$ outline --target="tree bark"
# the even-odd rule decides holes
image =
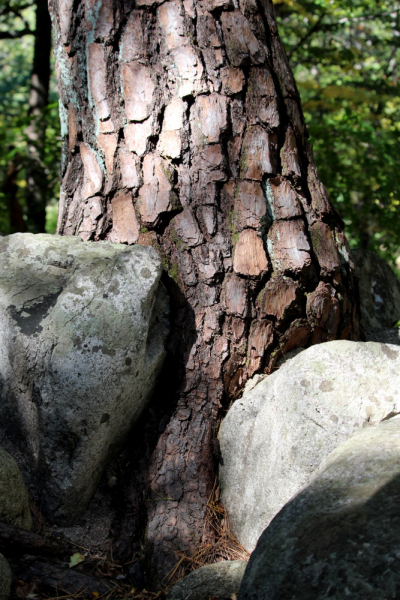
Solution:
[[[23,211],[18,199],[18,189],[17,178],[20,167],[20,156],[16,155],[13,159],[8,162],[7,171],[2,185],[7,205],[9,217],[9,224],[11,233],[20,232],[26,232],[26,225],[23,216]]]
[[[51,22],[47,4],[47,0],[36,0],[36,22],[34,48],[34,56],[31,77],[29,108],[30,123],[26,129],[27,141],[28,139],[26,158],[26,201],[28,229],[36,233],[40,233],[45,231],[48,180],[44,163],[45,136],[47,123],[44,111],[48,103],[50,75],[51,29]]]
[[[333,208],[318,175],[303,118],[299,95],[279,37],[271,0],[136,0],[49,0],[54,29],[63,139],[58,233],[94,240],[153,245],[163,257],[176,310],[169,348],[178,381],[172,416],[161,421],[159,437],[145,475],[149,494],[147,540],[159,576],[165,575],[177,560],[174,551],[188,549],[213,538],[204,520],[207,500],[214,481],[218,457],[216,442],[221,415],[254,373],[271,373],[279,357],[292,349],[338,338],[357,339],[362,335],[358,319],[354,271],[341,220]]]

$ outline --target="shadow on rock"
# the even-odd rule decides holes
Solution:
[[[400,515],[398,510],[400,498],[400,418],[393,418],[376,426],[372,426],[358,432],[337,448],[326,460],[313,482],[286,505],[263,533],[251,557],[239,594],[239,600],[281,600],[291,598],[299,600],[342,599],[348,596],[356,600],[397,598],[396,591],[400,584]]]

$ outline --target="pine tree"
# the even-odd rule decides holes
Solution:
[[[173,329],[169,345],[170,363],[178,376],[165,413],[151,460],[139,477],[165,501],[150,503],[147,508],[147,540],[159,575],[165,574],[175,562],[174,550],[187,548],[213,538],[204,524],[206,505],[215,477],[218,456],[216,438],[221,415],[249,378],[258,373],[271,373],[280,357],[292,349],[339,338],[356,339],[360,336],[353,267],[341,220],[333,208],[317,172],[302,113],[299,95],[278,32],[271,0],[95,0],[50,0],[59,84],[63,142],[58,233],[88,239],[154,246],[163,258],[167,272],[164,281],[171,294],[173,306]]]

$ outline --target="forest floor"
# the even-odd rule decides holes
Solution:
[[[219,488],[216,481],[207,506],[207,518],[215,533],[215,543],[186,551],[178,552],[176,565],[163,582],[162,588],[151,592],[151,583],[145,579],[146,557],[140,550],[134,552],[129,561],[124,562],[115,558],[115,548],[118,540],[113,537],[112,524],[112,510],[100,487],[84,515],[74,527],[53,527],[45,521],[32,500],[31,508],[35,524],[30,532],[17,528],[0,525],[0,549],[9,561],[14,577],[11,600],[48,600],[53,597],[62,600],[116,600],[120,599],[145,600],[163,600],[169,588],[183,577],[199,567],[224,560],[249,560],[249,555],[230,532],[228,516],[219,499]]]

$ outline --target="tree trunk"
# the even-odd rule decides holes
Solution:
[[[36,0],[36,21],[33,64],[31,78],[29,105],[29,115],[31,119],[26,131],[28,141],[27,148],[26,179],[27,183],[26,190],[27,222],[29,230],[38,233],[45,231],[48,181],[45,166],[43,162],[46,130],[46,117],[44,110],[48,103],[49,84],[50,78],[51,22],[47,4],[47,0]]]
[[[18,199],[18,188],[17,179],[20,168],[20,156],[16,155],[13,159],[8,162],[7,171],[2,186],[6,201],[8,210],[10,231],[11,233],[20,232],[26,232],[26,225],[23,216],[23,211]]]
[[[159,437],[146,472],[147,486],[159,500],[147,504],[147,540],[158,575],[164,575],[175,564],[175,552],[213,538],[205,523],[206,506],[217,466],[216,438],[221,415],[252,375],[272,372],[279,357],[292,349],[338,338],[358,339],[360,335],[353,268],[341,220],[333,208],[318,175],[308,141],[299,96],[277,29],[271,0],[136,0],[50,0],[61,99],[60,104],[63,138],[58,233],[79,236],[83,239],[153,245],[163,257],[175,306],[174,326],[169,348],[179,381],[172,417],[161,420]]]

